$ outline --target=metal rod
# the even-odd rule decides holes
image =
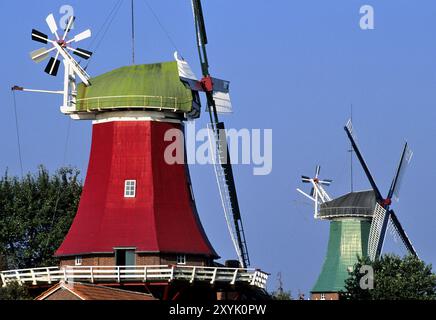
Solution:
[[[132,63],[134,66],[135,62],[135,28],[134,11],[134,0],[131,0],[131,21],[132,43]]]
[[[47,90],[31,89],[27,89],[22,87],[16,86],[15,86],[11,88],[13,89],[11,90],[16,91],[30,92],[41,93],[58,94],[64,94],[64,91],[57,91]]]
[[[351,144],[350,145],[350,177],[351,191],[352,193],[354,188],[353,177],[353,148]],[[353,104],[351,104],[351,113],[350,118],[353,123]]]

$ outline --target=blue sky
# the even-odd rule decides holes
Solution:
[[[433,181],[436,177],[435,163],[436,111],[436,3],[432,1],[393,0],[379,1],[362,0],[236,1],[203,1],[209,40],[208,49],[212,75],[230,80],[235,114],[223,118],[227,127],[273,129],[273,172],[267,176],[252,176],[252,166],[237,165],[234,169],[252,264],[271,273],[270,288],[277,287],[276,274],[281,271],[285,286],[296,295],[299,290],[307,293],[314,283],[322,265],[328,238],[328,222],[314,220],[311,206],[295,191],[301,174],[312,174],[317,163],[322,166],[322,175],[335,181],[328,190],[333,197],[349,192],[349,146],[343,127],[349,115],[350,104],[354,104],[354,124],[361,148],[382,192],[387,193],[404,140],[408,140],[414,152],[413,160],[404,179],[399,203],[392,205],[422,258],[429,263],[436,263],[434,232],[436,228],[436,209],[431,202]],[[61,89],[62,77],[52,78],[43,72],[43,65],[34,65],[27,54],[40,46],[30,40],[30,30],[36,28],[48,33],[44,20],[49,12],[57,13],[63,4],[71,4],[75,9],[77,32],[90,27],[97,33],[116,1],[0,1],[0,26],[4,33],[0,62],[3,75],[0,79],[0,170],[20,174],[12,99],[10,87],[15,84],[36,88]],[[60,97],[18,93],[17,104],[24,170],[34,172],[41,162],[53,171],[63,165],[73,165],[86,172],[91,136],[91,122],[73,122],[59,112]],[[212,166],[192,165],[191,171],[199,212],[205,228],[217,251],[225,258],[233,257],[234,253],[227,233]],[[181,53],[200,75],[190,4],[188,0],[147,0]],[[107,34],[94,56],[88,70],[92,76],[131,63],[129,1],[125,0]],[[145,0],[136,0],[137,64],[171,60],[174,48],[145,4]],[[360,7],[366,4],[373,5],[375,12],[375,30],[362,31],[359,27]],[[355,189],[368,189],[369,185],[355,161]],[[196,127],[206,126],[207,118],[204,112]],[[64,153],[69,122],[71,127],[65,160]],[[91,39],[80,46],[89,49]],[[394,243],[387,248],[396,250]]]

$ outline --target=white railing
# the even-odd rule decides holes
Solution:
[[[60,281],[71,282],[87,282],[94,283],[115,282],[119,283],[132,282],[159,282],[166,281],[170,282],[174,280],[190,282],[207,282],[211,284],[218,283],[240,284],[244,283],[264,289],[266,288],[267,274],[259,270],[253,269],[230,268],[222,267],[186,266],[172,265],[155,265],[153,266],[70,266],[26,269],[3,271],[0,275],[3,286],[15,281],[21,284],[29,284],[36,285],[40,283],[45,283],[52,284]]]
[[[144,95],[122,95],[118,96],[109,96],[93,97],[80,99],[76,99],[75,103],[79,108],[88,111],[104,109],[117,108],[121,106],[129,106],[132,108],[153,108],[162,110],[163,109],[168,109],[176,111],[180,108],[180,104],[184,102],[175,97],[154,96]]]

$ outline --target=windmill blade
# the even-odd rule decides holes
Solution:
[[[76,42],[76,43],[91,37],[92,35],[91,30],[89,29],[77,35],[72,39],[68,41],[67,40],[67,44],[74,42]]]
[[[90,51],[84,49],[78,48],[75,49],[70,47],[66,47],[70,50],[76,55],[82,58],[87,59],[91,58],[91,57],[93,53]]]
[[[49,53],[57,49],[53,47],[54,48],[49,49],[45,48],[41,48],[31,52],[30,55],[31,59],[36,63],[40,63],[41,62],[49,57]]]
[[[64,34],[62,38],[62,40],[65,40],[67,36],[70,31],[75,20],[75,17],[73,16],[71,16],[68,21],[66,26]]]
[[[320,171],[320,167],[318,164],[316,167],[315,174],[315,178],[318,178]]]
[[[349,120],[344,128],[351,143],[357,157],[371,185],[371,186],[375,193],[377,201],[381,202],[384,200],[380,192],[370,171],[358,147],[354,137],[352,124],[351,120]]]
[[[216,107],[216,103],[214,99],[213,81],[210,76],[209,69],[206,46],[207,42],[207,38],[202,8],[200,0],[192,0],[195,25],[200,62],[203,76],[202,83],[206,94],[208,109],[212,123],[210,125],[218,142],[219,140],[217,152],[221,161],[220,166],[223,172],[225,180],[225,187],[228,191],[228,197],[233,218],[233,224],[236,237],[235,248],[239,258],[242,267],[245,268],[250,264],[247,246],[245,239],[245,234],[243,229],[241,216],[235,184],[230,156],[228,150],[227,139],[225,139],[225,124],[219,121]],[[217,170],[217,180],[220,181],[219,173]]]
[[[408,146],[408,143],[406,142],[403,149],[398,167],[390,188],[387,199],[391,199],[394,195],[397,201],[399,200],[399,192],[401,185],[402,179],[404,175],[405,170],[407,166],[410,162],[413,155],[413,153]]]
[[[57,40],[60,40],[58,33],[57,34],[58,28],[53,14],[51,14],[47,16],[46,21],[49,27],[51,32],[55,35]]]
[[[415,256],[418,257],[417,253],[410,240],[402,226],[399,221],[397,216],[396,215],[393,210],[390,210],[390,216],[391,222],[393,226],[396,231],[398,236],[402,241],[406,248],[409,253],[410,254]]]
[[[32,29],[32,33],[31,34],[32,40],[45,44],[49,43],[48,42],[48,35],[45,34],[35,29]]]
[[[57,53],[56,58],[51,57],[45,69],[45,72],[52,76],[56,76],[58,72],[60,64],[60,60],[58,58],[59,53],[58,55]]]
[[[201,2],[200,0],[192,0],[192,4],[194,13],[194,17],[196,21],[196,26],[198,29],[197,31],[198,43],[201,47],[202,46],[206,45],[208,43],[207,34],[205,26],[204,17]]]
[[[213,86],[213,99],[215,103],[215,108],[217,113],[224,114],[228,114],[233,112],[232,105],[229,93],[229,88],[230,82],[225,80],[215,78],[211,78]],[[190,67],[188,63],[175,52],[174,55],[178,65],[178,70],[180,79],[189,86],[191,90],[196,91],[205,91],[201,82],[197,78]],[[209,106],[207,106],[206,111],[209,112]]]
[[[218,113],[222,114],[226,114],[233,113],[232,103],[231,102],[229,93],[226,93],[218,91],[214,91],[213,96],[215,102],[216,110]]]
[[[306,176],[301,176],[303,184],[304,183],[310,183],[311,182],[311,178]]]
[[[368,244],[368,257],[373,261],[380,256],[381,249],[378,249],[382,247],[384,239],[384,232],[382,236],[383,225],[385,220],[388,213],[385,208],[384,208],[378,203],[376,203],[374,211],[370,228]]]
[[[221,199],[230,235],[239,259],[241,266],[244,268],[249,265],[249,258],[240,211],[232,169],[230,158],[227,146],[224,127],[224,123],[217,123],[219,130],[216,131],[213,124],[209,124],[209,140],[211,144],[211,148],[214,162],[214,166]]]
[[[313,197],[315,192],[315,190],[313,186],[311,189],[310,196]]]
[[[331,185],[332,181],[333,183],[333,180],[327,179],[323,180],[321,180],[318,182],[322,185],[328,186]]]
[[[188,62],[183,59],[183,58],[179,56],[178,51],[174,52],[174,57],[177,63],[178,67],[178,69],[179,77],[195,81],[196,81],[197,83],[198,79],[192,70]]]

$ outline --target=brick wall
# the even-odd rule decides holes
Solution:
[[[188,255],[186,255],[186,265],[189,266],[208,266],[210,265],[209,260],[202,256]],[[162,255],[160,259],[162,265],[173,265],[177,264],[177,255]]]
[[[115,265],[115,260],[114,255],[96,255],[94,256],[82,256],[82,266],[111,266]],[[75,257],[67,257],[65,258],[60,258],[60,266],[75,266]]]
[[[311,296],[311,300],[339,300],[340,296],[339,297],[339,293],[324,293],[324,299],[320,299],[322,298],[322,293],[312,293]]]
[[[173,265],[177,264],[177,255],[173,254],[169,254],[145,253],[137,253],[135,258],[136,262],[136,265]],[[116,265],[115,257],[113,253],[112,255],[107,254],[106,255],[102,255],[82,256],[82,266],[112,266]],[[186,255],[186,265],[191,266],[210,266],[210,260],[202,256],[190,255]],[[75,266],[75,257],[66,257],[64,258],[60,258],[60,266]]]

